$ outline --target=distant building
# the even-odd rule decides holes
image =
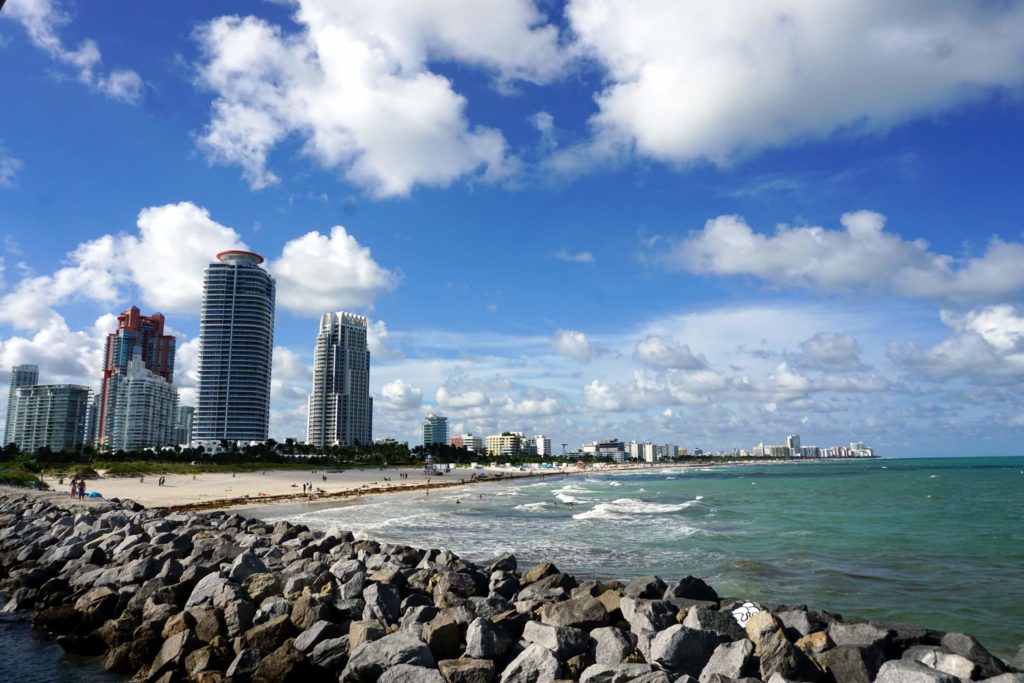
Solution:
[[[47,447],[55,452],[74,449],[84,442],[87,425],[91,390],[88,386],[60,384],[54,385],[23,384],[13,389],[9,402],[6,440],[17,445],[22,452],[33,452],[40,448]]]
[[[543,435],[536,435],[533,439],[537,455],[541,457],[552,457],[552,446],[551,439]]]
[[[515,456],[520,454],[522,450],[522,444],[523,438],[521,433],[515,432],[504,432],[500,434],[486,436],[486,446],[488,454],[493,457],[506,456]]]
[[[597,458],[609,458],[614,462],[621,463],[625,461],[626,457],[626,444],[616,439],[605,439],[607,440],[593,442],[589,444],[583,444],[580,449],[581,453],[591,455]]]
[[[644,462],[653,463],[657,460],[654,443],[647,442],[641,445],[641,458]]]
[[[176,341],[175,337],[164,334],[165,317],[159,313],[148,316],[141,315],[139,308],[134,306],[117,316],[118,329],[108,335],[106,342],[98,414],[95,418],[97,444],[104,448],[111,448],[113,438],[123,442],[125,437],[123,433],[116,435],[111,434],[114,419],[113,408],[118,399],[117,394],[118,387],[124,384],[117,379],[125,373],[132,358],[138,358],[143,367],[168,384],[173,382]],[[143,444],[146,446],[167,444]]]
[[[673,444],[663,444],[665,445],[658,446],[656,450],[658,459],[667,460],[676,460],[680,456],[679,447]]]
[[[789,450],[789,457],[799,457],[802,455],[800,435],[787,435],[785,447]]]
[[[448,439],[448,421],[446,416],[438,415],[432,413],[426,417],[422,426],[423,445],[426,446],[447,444]]]
[[[372,399],[369,392],[370,364],[367,335],[367,318],[344,312],[322,314],[314,354],[313,384],[308,406],[307,442],[316,446],[366,444],[372,443]]]
[[[193,439],[193,425],[195,410],[193,406],[178,406],[175,425],[175,443],[182,446],[186,446],[190,445]]]
[[[16,365],[12,368],[9,388],[8,407],[5,424],[5,433],[4,444],[10,443],[14,442],[13,435],[14,434],[12,422],[13,414],[12,406],[15,398],[15,390],[20,387],[27,386],[33,386],[38,384],[39,369],[37,365],[30,364]]]
[[[110,378],[109,387],[115,402],[106,406],[108,425],[103,444],[112,451],[164,447],[175,444],[175,430],[177,417],[178,397],[176,387],[161,376],[149,370],[139,355],[133,355],[127,367]]]
[[[464,448],[470,452],[479,453],[483,453],[484,449],[484,438],[474,435],[470,433],[452,436],[448,440],[449,445],[459,448]]]
[[[194,421],[194,441],[210,446],[223,440],[231,442],[264,442],[267,438],[269,426],[274,317],[276,292],[274,278],[260,266],[264,258],[252,252],[231,250],[218,253],[216,262],[209,265],[204,273],[203,300],[200,315],[200,340],[198,401]]]

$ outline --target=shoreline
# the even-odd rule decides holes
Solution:
[[[848,619],[817,608],[733,603],[699,578],[582,581],[548,561],[522,568],[511,553],[477,564],[445,551],[360,539],[340,528],[322,533],[288,522],[267,523],[223,511],[178,513],[110,499],[79,513],[30,495],[0,494],[0,592],[11,597],[4,611],[32,612],[34,625],[69,652],[102,658],[101,668],[144,680],[234,680],[447,681],[643,680],[648,683],[667,683],[685,676],[716,681],[758,676],[764,681],[871,681],[893,683],[915,680],[943,683],[982,678],[1017,683],[1024,664],[1024,648],[1005,662],[968,635],[909,625]]]
[[[867,459],[800,459],[712,462],[618,464],[580,470],[574,467],[547,469],[486,468],[480,469],[456,468],[443,475],[428,475],[416,468],[358,469],[333,470],[329,469],[268,469],[262,472],[250,471],[165,475],[166,485],[157,485],[161,475],[147,475],[139,478],[118,476],[87,479],[88,491],[98,491],[103,498],[72,499],[59,478],[51,475],[42,478],[51,489],[42,491],[2,485],[0,491],[25,493],[59,503],[82,507],[113,498],[133,500],[148,507],[160,507],[175,512],[223,510],[245,507],[353,501],[358,498],[456,488],[481,483],[507,482],[522,479],[536,479],[694,468],[862,461]],[[306,481],[325,492],[309,494],[297,490]],[[488,475],[482,479],[470,477]]]

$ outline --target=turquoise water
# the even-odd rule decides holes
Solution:
[[[288,519],[322,529],[337,525],[375,538],[424,547],[446,547],[469,559],[479,560],[512,551],[523,565],[546,559],[579,576],[617,578],[654,573],[668,579],[690,574],[704,578],[724,596],[829,609],[853,617],[905,622],[972,633],[994,651],[1009,656],[1024,639],[1024,457],[850,461],[655,469],[641,473],[606,474],[478,486],[411,495],[380,497],[349,504],[265,508],[253,512],[267,519]]]

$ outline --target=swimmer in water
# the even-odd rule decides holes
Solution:
[[[458,498],[456,501],[456,504],[460,504],[461,502]]]

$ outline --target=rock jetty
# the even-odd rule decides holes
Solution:
[[[1011,662],[1001,661],[970,636],[909,626],[847,621],[838,615],[801,606],[758,611],[741,626],[725,600],[703,581],[689,576],[670,584],[655,575],[622,582],[579,581],[548,562],[522,570],[512,554],[474,565],[446,551],[359,540],[341,529],[320,534],[286,522],[272,524],[223,512],[170,513],[128,501],[109,501],[73,511],[31,496],[0,495],[0,590],[7,596],[6,611],[31,610],[35,626],[53,637],[69,652],[102,657],[102,667],[138,681],[252,682],[523,683],[570,680],[591,683],[857,682],[928,683],[986,680],[995,683],[1024,683],[1024,650]]]

